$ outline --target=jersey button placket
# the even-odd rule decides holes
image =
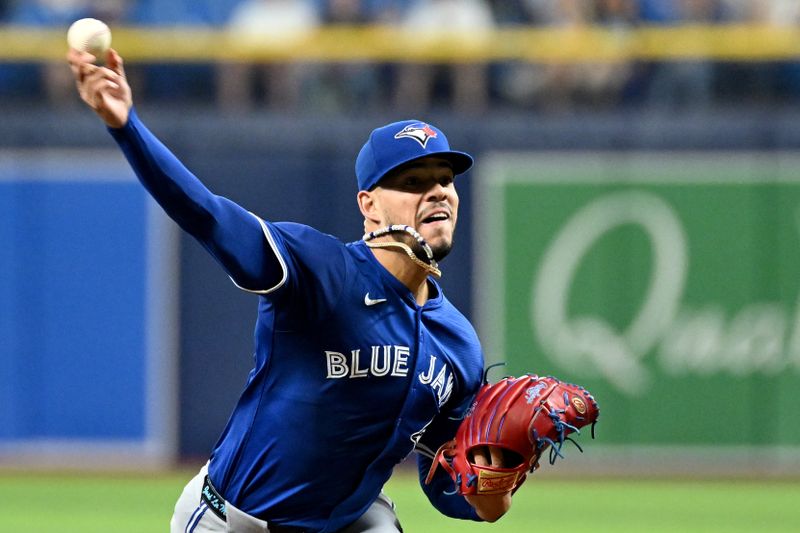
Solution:
[[[416,314],[417,316],[418,346],[418,354],[423,346],[424,337],[422,316],[423,308],[419,307]]]

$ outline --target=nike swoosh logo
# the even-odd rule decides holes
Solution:
[[[371,306],[382,303],[387,301],[385,298],[371,299],[368,292],[365,296],[364,298],[364,302],[366,306]]]

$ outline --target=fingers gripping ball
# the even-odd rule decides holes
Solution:
[[[517,378],[507,377],[494,384],[485,384],[479,391],[473,404],[458,429],[454,439],[444,444],[438,451],[427,477],[426,484],[431,481],[436,470],[440,465],[453,479],[457,493],[471,495],[507,493],[514,490],[523,482],[528,471],[534,471],[543,452],[550,447],[550,464],[562,456],[562,448],[567,439],[583,451],[569,435],[580,432],[580,428],[591,424],[594,438],[594,427],[599,415],[599,408],[591,394],[582,387],[562,382],[554,377],[544,377],[528,374]],[[479,465],[473,460],[474,451],[487,445],[503,449],[504,465]]]
[[[108,26],[102,21],[92,18],[84,18],[76,21],[70,26],[67,35],[67,39],[68,45],[72,48],[83,52],[87,52],[99,58],[104,57],[111,44],[111,32]]]

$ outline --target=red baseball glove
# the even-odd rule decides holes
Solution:
[[[528,374],[517,378],[507,377],[494,384],[485,383],[478,393],[474,402],[458,429],[454,439],[446,443],[438,450],[426,480],[429,484],[438,466],[442,466],[453,479],[458,493],[467,495],[500,494],[515,490],[524,480],[528,471],[532,472],[537,468],[540,456],[549,447],[551,465],[560,456],[563,444],[569,439],[582,451],[579,445],[568,436],[572,433],[580,433],[580,428],[591,424],[594,439],[594,427],[599,415],[598,405],[590,393],[582,387],[562,382],[554,377],[544,377]],[[477,465],[473,459],[475,450],[487,446],[499,447],[503,452],[504,468]]]

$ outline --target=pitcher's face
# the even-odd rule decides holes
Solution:
[[[457,218],[459,199],[455,186],[452,165],[448,160],[434,156],[429,156],[411,162],[392,172],[382,179],[371,193],[377,194],[377,202],[382,219],[378,225],[380,227],[395,224],[402,224],[410,226],[418,231],[429,245],[437,262],[445,257],[452,247]]]

